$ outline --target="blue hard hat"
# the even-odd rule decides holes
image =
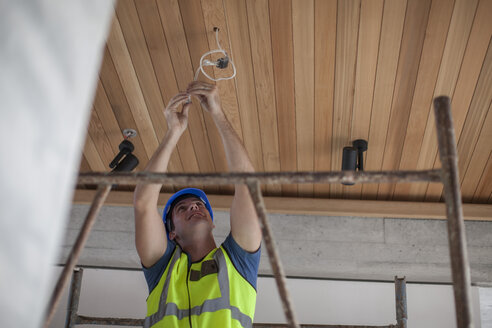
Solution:
[[[204,191],[196,188],[185,188],[173,194],[167,202],[164,209],[163,216],[163,220],[168,238],[169,238],[170,227],[169,222],[171,218],[172,210],[175,204],[182,199],[189,197],[196,197],[200,199],[205,205],[210,214],[212,220],[213,222],[213,213],[212,208],[208,199]]]

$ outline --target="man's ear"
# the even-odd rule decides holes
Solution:
[[[171,231],[170,233],[169,231],[169,238],[170,240],[174,240],[176,238],[176,234],[175,231]]]

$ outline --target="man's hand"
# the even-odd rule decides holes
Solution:
[[[181,92],[174,96],[169,102],[167,106],[164,111],[165,116],[167,121],[168,129],[176,132],[180,135],[186,130],[188,122],[188,114],[191,103],[192,102],[188,102],[189,96],[186,92]],[[181,113],[178,108],[181,103],[184,103],[183,106]]]
[[[194,81],[188,85],[187,93],[199,99],[202,107],[213,116],[218,113],[222,113],[218,91],[216,85],[214,85],[199,81]]]

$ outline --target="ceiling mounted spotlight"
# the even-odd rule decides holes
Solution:
[[[357,171],[355,170],[363,171],[363,154],[368,148],[368,141],[361,139],[353,140],[352,147],[343,147],[342,166],[342,171]],[[352,185],[355,183],[342,182],[342,184],[347,185]]]
[[[133,170],[139,163],[138,158],[134,155],[132,153],[134,149],[134,145],[128,139],[136,136],[137,134],[135,130],[131,129],[124,129],[123,132],[124,140],[120,143],[119,148],[119,152],[109,165],[109,167],[113,169],[112,172],[116,172],[123,171],[129,172]]]

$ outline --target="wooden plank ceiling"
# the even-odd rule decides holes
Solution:
[[[228,51],[237,68],[236,79],[217,82],[225,114],[243,141],[257,171],[340,171],[342,148],[358,138],[368,139],[369,148],[366,154],[366,170],[414,170],[440,167],[431,99],[439,94],[451,96],[458,148],[463,198],[465,202],[492,203],[492,0],[185,0],[119,0],[105,50],[80,171],[109,171],[108,165],[117,152],[124,128],[136,129],[139,135],[132,140],[142,171],[168,128],[162,111],[171,97],[191,83],[202,53],[217,48],[213,27],[220,27],[220,44]],[[189,116],[189,128],[182,137],[170,161],[170,172],[222,172],[228,170],[219,135],[210,117],[194,103]],[[265,187],[266,194],[278,196],[427,201],[441,201],[442,189],[440,184],[373,184],[353,186],[331,185],[286,185]],[[217,194],[229,194],[232,187],[212,187],[205,190]],[[225,77],[231,72],[216,69],[209,73]],[[165,186],[165,191],[173,191],[177,186]]]

